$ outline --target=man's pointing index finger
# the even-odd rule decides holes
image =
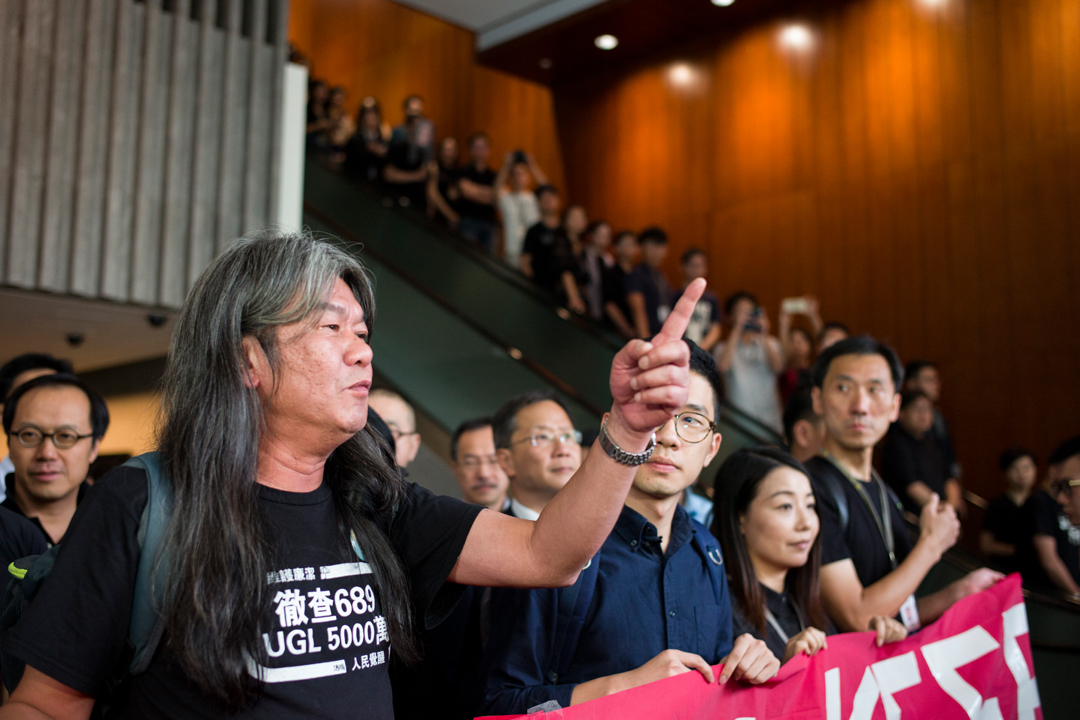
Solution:
[[[685,333],[694,310],[706,287],[706,282],[704,278],[697,278],[689,285],[683,293],[675,307],[666,320],[661,330],[652,341],[654,345],[681,339]]]

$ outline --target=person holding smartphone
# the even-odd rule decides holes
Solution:
[[[744,291],[738,291],[725,300],[725,316],[730,320],[729,338],[717,344],[713,352],[724,381],[726,401],[778,432],[782,432],[781,408],[777,385],[777,377],[784,368],[784,354],[780,341],[769,334],[769,320],[766,312],[753,295]]]

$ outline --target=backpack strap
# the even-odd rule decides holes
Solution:
[[[148,483],[148,499],[140,521],[138,536],[140,555],[133,600],[129,639],[134,648],[134,656],[128,672],[132,675],[139,674],[147,669],[164,633],[165,619],[160,612],[167,578],[168,558],[159,557],[160,546],[172,516],[174,499],[172,487],[162,465],[159,453],[153,452],[130,458],[124,465],[145,470]]]
[[[814,474],[814,478],[836,503],[838,514],[841,534],[845,533],[849,523],[850,513],[844,486],[845,480],[838,479],[835,472],[822,472]],[[835,470],[835,465],[831,468]],[[826,462],[832,463],[826,459]]]
[[[558,610],[556,624],[555,640],[551,660],[546,676],[547,682],[553,685],[565,674],[573,658],[593,596],[597,581],[600,562],[599,551],[580,572],[578,580],[571,586],[558,591]]]

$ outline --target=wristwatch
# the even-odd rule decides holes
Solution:
[[[624,450],[614,443],[606,431],[606,420],[598,435],[598,440],[601,447],[610,458],[623,465],[632,467],[641,465],[648,461],[652,454],[656,444],[656,435],[653,433],[645,450],[640,453],[631,453]]]

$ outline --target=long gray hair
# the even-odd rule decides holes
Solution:
[[[159,450],[175,491],[174,517],[164,546],[170,563],[163,605],[169,650],[189,677],[207,694],[236,709],[259,687],[247,670],[251,659],[265,665],[266,653],[260,638],[260,623],[269,602],[268,574],[273,568],[277,548],[258,500],[257,462],[266,409],[254,390],[246,387],[242,339],[251,336],[261,345],[276,376],[281,364],[277,333],[283,326],[311,320],[340,277],[351,289],[362,308],[369,331],[373,329],[376,309],[371,285],[362,264],[334,245],[306,234],[279,236],[266,233],[238,240],[205,270],[188,296],[176,322],[164,381]],[[395,653],[408,660],[415,655],[407,577],[397,556],[380,527],[404,493],[400,472],[385,461],[382,441],[368,427],[337,448],[327,461],[324,479],[332,490],[341,540],[346,548],[353,532],[372,567]]]

